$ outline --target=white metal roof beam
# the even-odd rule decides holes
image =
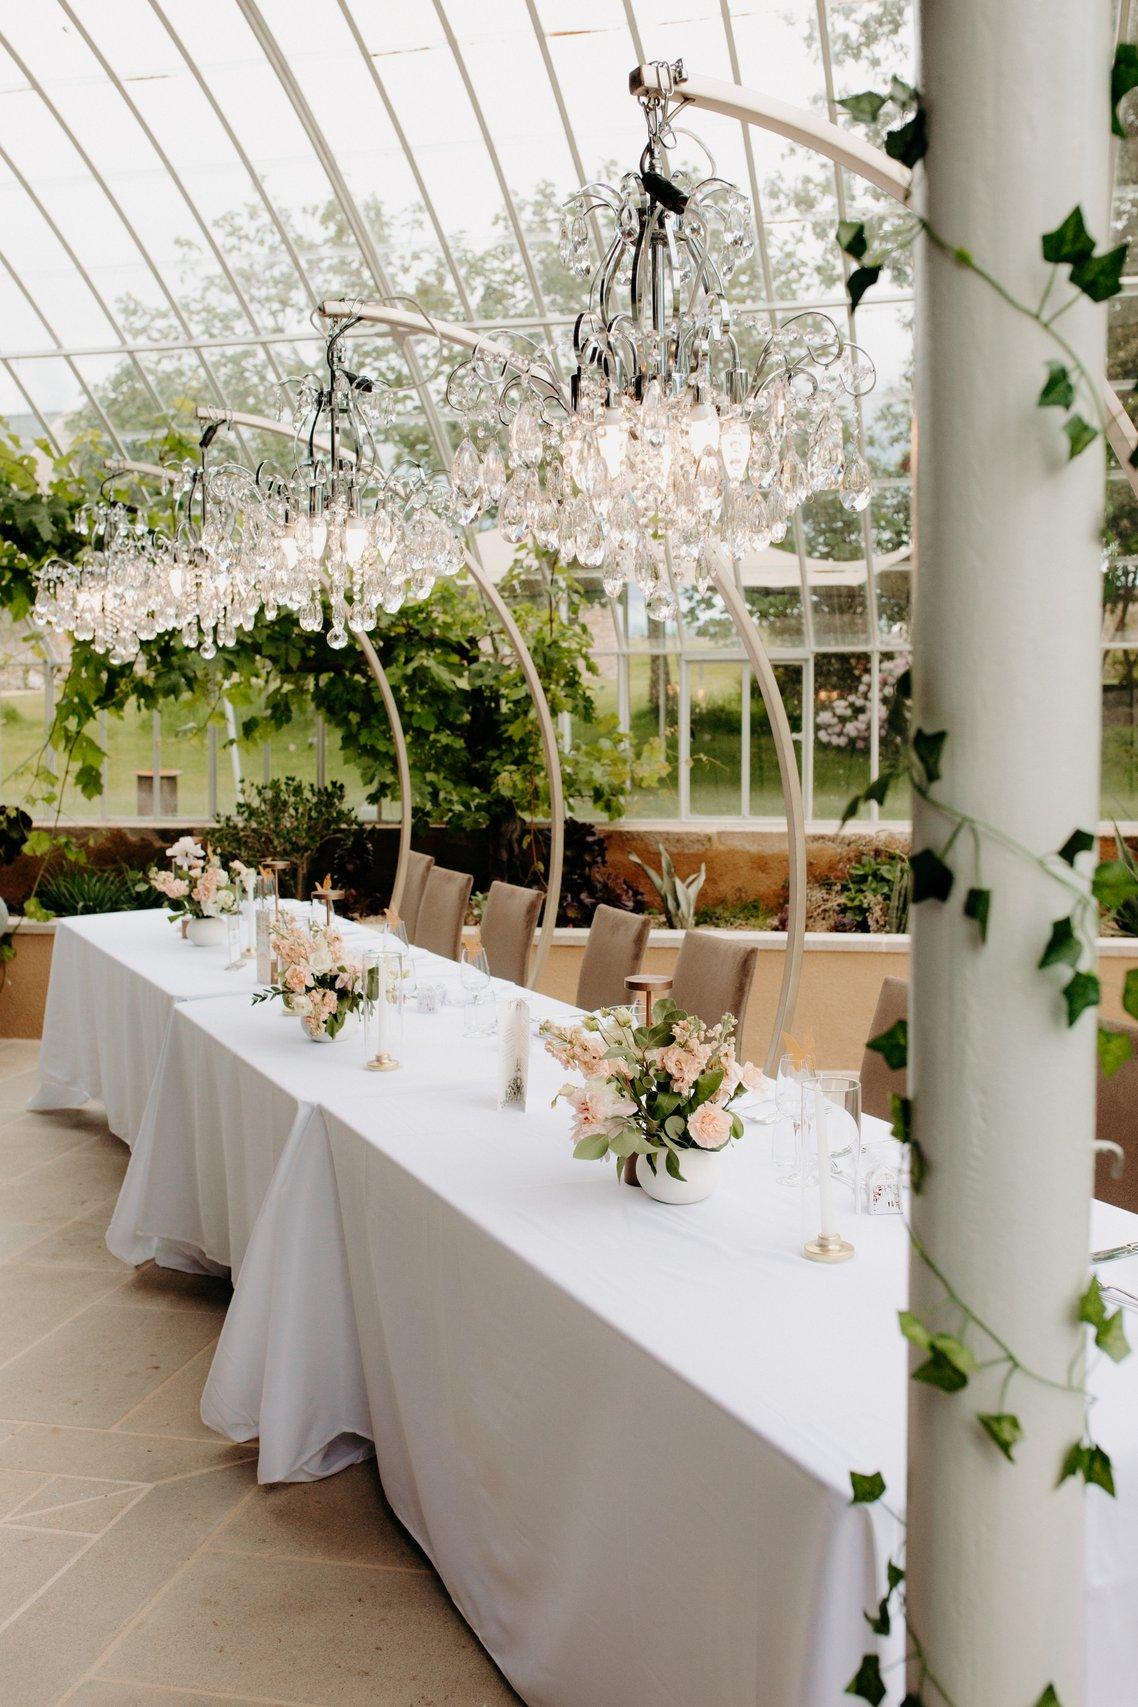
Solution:
[[[79,369],[71,358],[63,355],[55,330],[5,253],[0,250],[0,262],[31,310],[40,321],[48,335],[56,342],[58,358],[63,360],[121,455],[125,455],[125,448],[116,430]]]

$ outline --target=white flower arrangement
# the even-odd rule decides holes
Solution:
[[[745,1093],[762,1089],[768,1080],[753,1064],[735,1059],[735,1018],[727,1014],[712,1028],[667,999],[656,1002],[652,1027],[639,1027],[628,1008],[604,1009],[569,1027],[547,1022],[540,1028],[548,1052],[563,1065],[584,1075],[584,1085],[567,1085],[557,1094],[572,1106],[574,1156],[591,1160],[612,1154],[621,1166],[627,1157],[643,1153],[654,1173],[661,1153],[668,1173],[682,1181],[682,1156],[685,1149],[719,1150],[743,1134],[743,1123],[732,1107]]]
[[[253,995],[254,1004],[279,997],[299,1014],[309,1037],[335,1037],[342,1028],[349,1014],[359,1008],[364,999],[362,963],[346,955],[342,938],[335,926],[319,925],[306,926],[292,914],[282,913],[273,926],[269,937],[278,968],[277,982]]]
[[[187,835],[180,838],[165,851],[174,869],[151,868],[147,874],[150,885],[170,901],[169,914],[170,919],[220,917],[238,910],[241,901],[240,880],[246,868],[238,861],[227,869],[217,856]]]

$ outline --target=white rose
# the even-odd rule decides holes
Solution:
[[[317,975],[326,974],[332,969],[333,963],[332,955],[326,944],[315,939],[307,955],[308,964],[312,972]]]

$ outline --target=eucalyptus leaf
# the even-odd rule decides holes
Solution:
[[[1068,461],[1072,460],[1083,452],[1098,436],[1098,430],[1077,413],[1072,413],[1066,421],[1063,430],[1068,440]]]
[[[678,1158],[675,1152],[669,1148],[666,1154],[666,1170],[669,1175],[682,1183],[686,1183],[685,1178],[680,1168]]]
[[[1067,410],[1074,404],[1076,394],[1069,367],[1057,360],[1047,362],[1048,376],[1037,399],[1037,405],[1042,407],[1057,406]]]
[[[906,1067],[908,1054],[908,1021],[904,1018],[899,1018],[888,1030],[869,1040],[866,1046],[869,1050],[880,1053],[889,1069],[898,1070]]]
[[[872,1707],[878,1707],[885,1697],[886,1689],[881,1675],[879,1658],[876,1654],[866,1654],[862,1658],[857,1671],[846,1687],[844,1693],[870,1703]]]
[[[1099,1026],[1097,1033],[1097,1050],[1098,1060],[1104,1077],[1109,1079],[1130,1060],[1133,1050],[1132,1038],[1125,1032]],[[1135,976],[1132,971],[1127,977]]]
[[[1077,263],[1091,256],[1094,250],[1094,240],[1087,230],[1081,207],[1076,205],[1056,229],[1042,236],[1042,254],[1044,260],[1053,263]]]
[[[954,874],[941,857],[931,848],[927,848],[910,857],[910,866],[913,879],[912,902],[917,905],[929,899],[944,903],[949,898],[954,884]]]
[[[1064,988],[1063,993],[1067,1005],[1068,1025],[1073,1026],[1085,1010],[1098,1006],[1101,995],[1100,984],[1097,975],[1085,972],[1076,972]]]
[[[574,1147],[573,1156],[578,1159],[595,1160],[602,1158],[608,1150],[608,1139],[602,1134],[592,1134],[580,1139]]]
[[[913,750],[924,771],[927,781],[930,785],[941,779],[941,756],[947,736],[947,731],[927,732],[918,728],[914,733],[912,739]]]
[[[1065,916],[1053,922],[1049,939],[1038,964],[1039,970],[1059,964],[1077,966],[1082,950],[1082,945],[1076,933],[1072,916]]]
[[[838,99],[836,105],[844,109],[859,123],[872,124],[877,118],[882,108],[887,104],[889,96],[875,91],[864,91],[854,95]]]
[[[1096,845],[1096,838],[1086,830],[1076,829],[1058,851],[1060,858],[1073,868],[1077,857],[1081,854],[1092,850]]]
[[[851,1504],[865,1504],[874,1503],[883,1496],[886,1490],[886,1485],[880,1470],[866,1475],[851,1470],[850,1477],[852,1492]]]
[[[1022,1437],[1022,1427],[1017,1416],[1009,1413],[993,1413],[991,1414],[978,1414],[978,1420],[986,1432],[1007,1459],[1014,1462],[1013,1449]]]
[[[850,275],[847,281],[847,288],[851,312],[855,311],[866,292],[880,279],[882,269],[879,264],[859,266]]]
[[[966,894],[963,910],[965,916],[975,921],[977,925],[981,942],[986,944],[991,903],[991,891],[981,887],[971,887]]]

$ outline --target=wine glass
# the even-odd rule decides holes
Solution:
[[[778,1184],[799,1185],[802,1179],[800,1128],[802,1109],[802,1069],[794,1056],[785,1052],[779,1059],[775,1084],[775,1106],[777,1118],[772,1128],[772,1159],[777,1171]]]

